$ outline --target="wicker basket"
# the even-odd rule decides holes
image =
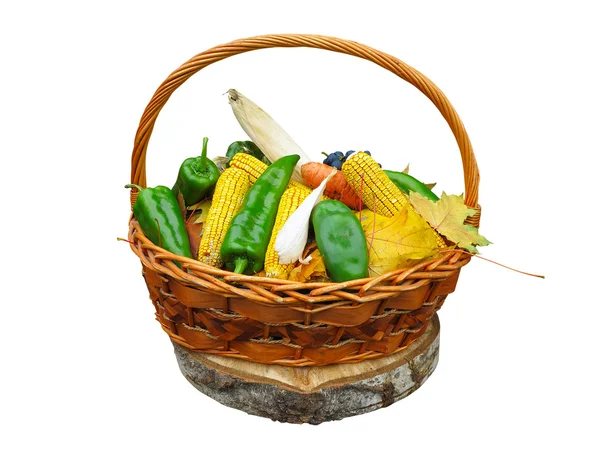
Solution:
[[[460,269],[469,262],[470,256],[460,251],[446,251],[440,256],[409,268],[392,271],[381,276],[342,283],[298,283],[285,280],[239,275],[172,254],[155,245],[145,236],[133,216],[130,221],[129,238],[133,250],[141,260],[144,278],[156,311],[156,318],[173,341],[191,350],[265,363],[300,367],[355,362],[381,357],[404,349],[425,331],[431,318],[456,286]],[[309,47],[344,53],[372,61],[415,86],[435,104],[453,131],[462,157],[465,187],[465,203],[479,212],[468,220],[474,227],[479,225],[480,209],[477,203],[479,174],[471,144],[461,120],[443,93],[422,74],[394,57],[355,42],[329,37],[309,35],[269,35],[234,41],[211,49],[195,56],[170,75],[156,91],[145,111],[136,134],[132,158],[131,182],[146,187],[145,161],[147,146],[158,114],[173,92],[191,76],[208,65],[234,55],[254,50],[275,47]],[[132,192],[131,203],[135,202],[136,192]]]

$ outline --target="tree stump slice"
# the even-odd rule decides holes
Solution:
[[[173,342],[179,367],[188,381],[201,392],[224,405],[280,422],[317,424],[365,413],[389,406],[416,391],[434,371],[438,361],[440,324],[436,313],[424,334],[412,343],[407,349],[386,357],[352,364],[336,364],[327,366],[298,368],[255,363],[229,357],[193,352]]]

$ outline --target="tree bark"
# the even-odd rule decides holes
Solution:
[[[193,352],[174,343],[176,357],[181,371],[191,384],[203,393],[223,404],[255,415],[269,418],[279,422],[317,424],[365,413],[386,407],[407,396],[420,387],[432,373],[437,365],[439,348],[439,319],[435,314],[427,331],[406,349],[390,356],[358,363],[296,368],[255,363],[227,357]]]

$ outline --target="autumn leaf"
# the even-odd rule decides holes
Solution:
[[[404,209],[393,217],[389,218],[379,214],[375,214],[369,210],[364,210],[356,213],[364,230],[369,251],[369,276],[377,276],[395,269],[407,267],[419,260],[434,256],[438,253],[437,237],[427,222],[412,210]]]
[[[197,259],[199,247],[201,239],[203,228],[203,223],[197,224],[190,220],[191,221],[186,221],[185,225],[188,237],[190,244],[190,248],[192,252],[192,256]]]
[[[183,196],[181,192],[178,192],[176,196],[177,202],[181,213],[183,218],[184,218],[185,220],[187,211],[186,212],[185,202]]]
[[[310,255],[311,256],[310,261],[306,264],[300,264],[291,271],[288,277],[289,280],[300,282],[313,281],[324,281],[327,277],[325,264],[319,250],[315,249]]]
[[[212,205],[212,198],[208,198],[203,200],[200,202],[190,206],[188,206],[188,210],[192,211],[192,216],[191,220],[196,224],[203,223],[206,219],[209,210]]]
[[[463,195],[447,195],[444,191],[439,201],[434,202],[423,196],[414,192],[410,192],[410,201],[418,213],[440,234],[444,236],[461,248],[465,249],[473,253],[479,253],[474,245],[485,246],[491,243],[484,236],[480,235],[476,227],[463,223],[467,218],[474,215],[477,211],[464,205]]]
[[[187,208],[188,210],[192,210],[190,217],[186,220],[185,225],[192,253],[192,254],[196,260],[203,229],[203,225],[207,217],[212,201],[210,198],[198,203]]]

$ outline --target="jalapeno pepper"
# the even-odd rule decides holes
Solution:
[[[418,193],[434,201],[438,201],[439,197],[420,181],[410,175],[405,173],[386,170],[384,170],[390,179],[403,193],[407,194],[411,191]]]
[[[220,175],[220,171],[215,163],[207,158],[207,145],[208,139],[206,136],[203,141],[203,147],[201,156],[186,159],[181,165],[178,174],[177,180],[173,188],[173,191],[176,197],[180,191],[187,207],[199,202],[210,195]]]
[[[335,200],[325,200],[320,202],[314,207],[311,218],[318,248],[323,257],[328,275],[334,282],[341,282],[368,277],[368,251],[366,239],[362,226],[352,210],[342,202]]]
[[[181,256],[192,258],[189,242],[185,226],[177,200],[172,190],[165,186],[158,186],[154,188],[143,188],[134,184],[127,184],[125,188],[137,188],[139,192],[133,208],[134,216],[145,234],[152,242],[168,251]]]
[[[254,142],[250,141],[236,141],[231,144],[228,148],[226,154],[230,161],[237,153],[244,153],[249,154],[254,157],[258,159],[269,166],[271,163],[266,157],[263,153]]]
[[[251,187],[244,199],[241,209],[232,221],[222,243],[220,252],[227,269],[239,273],[253,274],[262,270],[266,252],[273,228],[280,200],[288,184],[300,156],[296,155],[289,155],[279,159],[269,166]]]

